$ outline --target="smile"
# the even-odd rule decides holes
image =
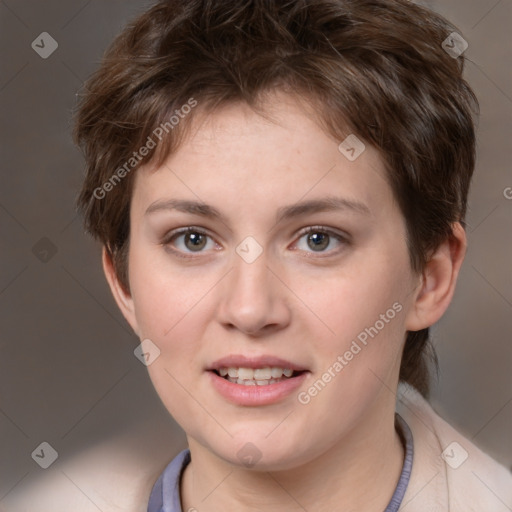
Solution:
[[[264,386],[281,382],[302,373],[289,368],[272,367],[256,368],[257,369],[241,367],[223,367],[218,370],[214,370],[216,374],[232,383],[248,386]]]
[[[267,367],[254,369],[242,367],[223,367],[218,370],[211,370],[206,372],[210,376],[212,388],[222,397],[232,403],[243,406],[257,406],[268,405],[279,402],[292,395],[302,384],[310,371],[296,371],[284,368],[274,367]]]

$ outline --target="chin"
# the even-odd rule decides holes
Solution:
[[[301,445],[296,442],[292,443],[288,446],[284,446],[282,441],[277,438],[273,440],[266,439],[260,435],[261,440],[256,439],[248,435],[236,437],[229,442],[229,444],[224,443],[220,446],[210,446],[210,450],[220,458],[231,464],[236,466],[241,469],[246,469],[256,471],[278,471],[290,469],[297,467],[302,462],[299,460],[304,458],[304,454],[299,454],[296,447]]]

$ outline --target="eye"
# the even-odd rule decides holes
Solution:
[[[203,230],[194,226],[190,226],[170,232],[165,238],[162,243],[168,250],[180,257],[185,258],[194,258],[193,253],[200,253],[218,247],[212,238]],[[314,252],[318,253],[333,252],[337,253],[343,246],[349,244],[349,238],[323,226],[311,226],[302,230],[299,234],[299,241],[304,240],[306,245],[301,247],[299,242],[296,244],[298,249],[308,253]],[[332,249],[333,245],[337,246],[338,250]],[[332,250],[326,251],[330,246]]]
[[[186,258],[191,256],[186,256],[185,254],[204,252],[204,249],[212,248],[211,245],[215,246],[216,245],[208,234],[202,230],[192,226],[173,231],[166,236],[162,243],[171,251],[179,256]],[[208,242],[211,241],[210,247],[208,247]],[[177,250],[173,249],[173,246],[177,247]]]
[[[304,239],[305,241],[305,246],[300,247],[300,243],[298,249],[308,252],[327,252],[331,253],[332,251],[326,251],[326,249],[334,245],[340,247],[347,245],[349,241],[347,236],[344,236],[329,229],[321,226],[311,226],[301,231],[299,242]]]

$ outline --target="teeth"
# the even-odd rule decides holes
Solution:
[[[274,378],[280,378],[283,374],[283,370],[280,368],[276,367],[272,367],[271,370],[271,377]]]
[[[282,379],[257,380],[250,380],[236,379],[228,378],[229,381],[235,383],[247,386],[264,386],[270,384],[276,383],[281,381]]]
[[[254,370],[250,368],[238,368],[238,378],[244,380],[252,380],[254,377]]]
[[[248,385],[256,385],[256,382],[252,380],[248,380],[246,381],[242,379],[238,378],[236,382],[239,384]]]
[[[247,385],[263,385],[272,384],[280,381],[284,377],[288,378],[292,376],[293,370],[289,368],[269,367],[260,368],[256,369],[240,367],[231,367],[227,368],[223,367],[218,370],[220,375],[231,382]]]
[[[271,373],[271,369],[270,367],[266,367],[266,368],[254,370],[254,379],[259,380],[267,380],[271,378],[272,377]]]

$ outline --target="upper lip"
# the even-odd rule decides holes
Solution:
[[[218,370],[221,368],[226,368],[233,367],[238,368],[242,367],[255,369],[269,367],[278,367],[284,369],[291,369],[295,371],[306,371],[305,367],[278,357],[269,355],[263,355],[255,357],[249,357],[242,355],[233,354],[219,359],[212,363],[206,370]]]

